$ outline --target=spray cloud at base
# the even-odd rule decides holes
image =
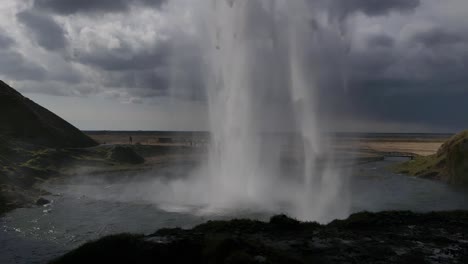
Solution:
[[[314,12],[314,3],[302,0],[287,1],[283,0],[227,1],[206,0],[197,2],[180,0],[171,2],[177,12],[174,18],[188,17],[196,33],[192,35],[193,46],[199,54],[199,69],[205,91],[209,118],[210,144],[207,161],[186,180],[172,182],[167,186],[171,191],[172,201],[189,204],[203,204],[210,210],[251,206],[265,210],[287,213],[300,219],[324,221],[347,216],[349,203],[344,170],[339,166],[329,138],[324,136],[327,126],[318,106],[320,102],[319,90],[326,67],[322,49],[326,50],[321,40],[335,34],[340,37],[341,24],[321,12]],[[184,60],[176,57],[186,53],[175,49],[173,56],[177,62]],[[317,8],[324,8],[324,1],[317,1]],[[342,76],[340,69],[336,69],[336,76]]]

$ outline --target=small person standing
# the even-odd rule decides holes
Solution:
[[[133,143],[133,139],[132,136],[129,136],[129,142],[132,146]]]

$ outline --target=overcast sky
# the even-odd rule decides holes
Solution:
[[[60,115],[81,129],[166,130],[203,130],[207,126],[206,109],[197,49],[193,49],[199,32],[193,22],[190,8],[196,0],[0,0],[0,78],[32,99]],[[304,0],[311,3],[314,13],[321,12],[329,18],[330,23],[338,23],[342,29],[343,43],[323,43],[323,52],[328,59],[323,64],[323,71],[329,81],[324,81],[319,94],[327,109],[334,130],[345,131],[412,132],[452,132],[468,128],[468,0]],[[347,80],[344,84],[336,85],[335,79]],[[337,77],[336,67],[342,69]]]

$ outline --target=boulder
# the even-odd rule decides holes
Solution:
[[[36,205],[38,206],[42,206],[46,205],[50,203],[50,201],[46,199],[41,197],[42,198],[40,198],[36,201]]]
[[[145,162],[145,159],[135,152],[131,147],[127,146],[122,146],[118,145],[120,146],[114,146],[109,150],[107,158],[111,160],[119,163],[136,164],[141,164]]]

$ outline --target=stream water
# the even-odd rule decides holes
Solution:
[[[133,196],[128,194],[129,183],[90,182],[71,181],[66,183],[57,183],[43,186],[53,194],[45,198],[52,200],[50,205],[41,207],[18,209],[0,219],[0,264],[17,263],[44,263],[88,241],[107,235],[125,232],[149,234],[162,227],[178,227],[189,228],[208,220],[247,217],[266,220],[273,214],[258,208],[252,208],[226,212],[221,210],[204,213],[194,206],[193,210],[182,208],[166,203],[160,204],[144,199],[145,195],[141,194],[141,188],[135,188],[135,192],[140,192]],[[370,163],[359,166],[349,182],[352,193],[351,205],[353,212],[362,211],[401,210],[428,211],[468,209],[468,194],[466,190],[454,188],[443,183],[390,173],[385,168],[399,160],[392,159],[379,162]],[[140,183],[145,186],[146,179]],[[129,185],[139,183],[135,181]]]

